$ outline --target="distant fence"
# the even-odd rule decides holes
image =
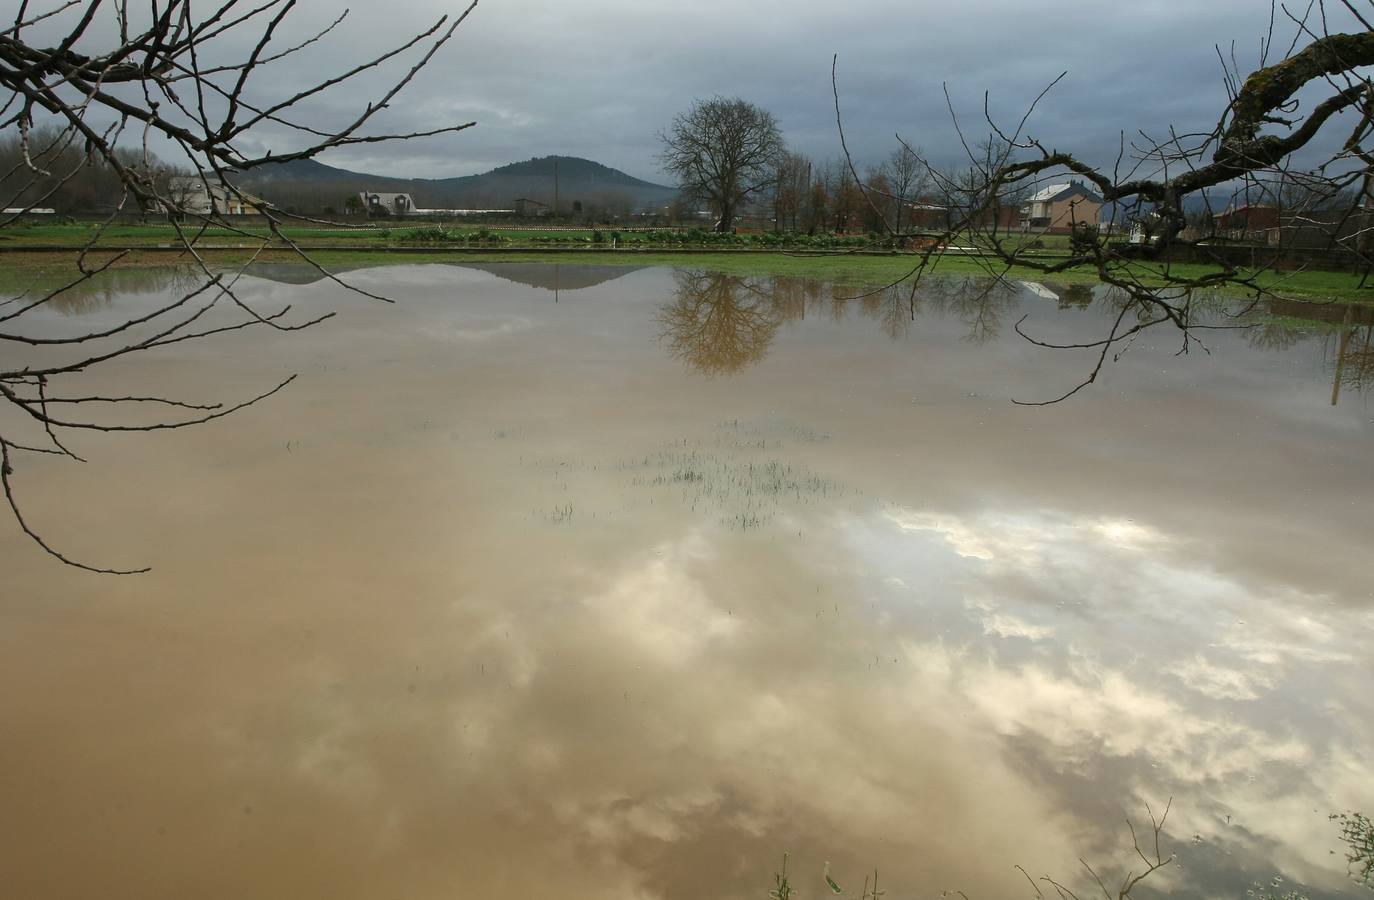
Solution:
[[[1217,243],[1209,244],[1170,247],[1165,256],[1166,261],[1180,263],[1226,264],[1235,267],[1289,271],[1300,269],[1355,272],[1364,270],[1369,264],[1360,254],[1341,248],[1303,248]]]

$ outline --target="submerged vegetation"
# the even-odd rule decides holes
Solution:
[[[1080,861],[1087,875],[1082,888],[1096,896],[1099,891],[1104,900],[1128,900],[1135,888],[1155,872],[1174,862],[1175,854],[1165,854],[1161,842],[1164,825],[1172,805],[1172,799],[1159,818],[1148,808],[1152,829],[1143,848],[1135,828],[1128,820],[1134,855],[1144,866],[1142,870],[1128,869],[1119,888],[1113,892],[1096,870],[1084,860]],[[1374,890],[1374,825],[1368,817],[1359,813],[1332,814],[1331,820],[1340,823],[1340,839],[1348,847],[1347,858],[1350,876],[1364,887]],[[1285,878],[1275,875],[1263,882],[1254,882],[1243,894],[1250,900],[1308,900],[1308,895],[1297,889],[1285,888]],[[1063,900],[1080,900],[1081,895],[1070,886],[1047,875],[1034,879],[1019,863],[1013,867],[1023,875],[1038,899],[1043,900],[1050,889]],[[787,872],[789,854],[784,852],[780,869],[774,873],[775,888],[769,891],[769,900],[789,900],[796,895]],[[877,900],[887,892],[878,890],[878,872],[876,868],[870,877],[865,877],[859,900]],[[830,874],[829,862],[821,873],[826,892],[843,897],[846,892]],[[969,898],[962,890],[942,890],[938,896]],[[1048,885],[1043,891],[1036,881]]]
[[[1374,822],[1361,812],[1334,814],[1332,819],[1340,824],[1341,839],[1347,847],[1346,858],[1351,876],[1367,888],[1374,890]]]

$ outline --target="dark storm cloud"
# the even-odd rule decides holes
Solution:
[[[946,85],[971,139],[985,134],[983,91],[998,119],[1014,123],[1037,93],[1064,70],[1069,74],[1039,106],[1028,131],[1045,143],[1109,165],[1121,134],[1212,127],[1226,102],[1215,45],[1235,50],[1242,69],[1253,68],[1270,17],[1264,0],[1143,0],[1109,5],[1092,0],[1051,0],[1033,5],[1006,0],[958,4],[885,0],[857,0],[848,4],[634,0],[541,3],[534,0],[483,0],[454,39],[386,113],[387,130],[407,131],[474,119],[479,127],[456,135],[391,145],[364,146],[320,157],[329,164],[387,174],[437,177],[478,172],[507,162],[552,153],[585,156],[652,180],[666,180],[657,163],[658,135],[693,99],[717,94],[741,96],[774,112],[792,146],[818,159],[839,154],[830,87],[831,56],[838,53],[840,86],[850,146],[860,162],[881,158],[895,146],[894,131],[926,149],[937,161],[955,162],[959,150],[941,85]],[[278,64],[259,84],[260,97],[277,97],[395,43],[464,6],[432,0],[397,0],[358,5],[326,43]],[[312,109],[311,122],[338,127],[383,86],[375,76],[330,96]],[[343,4],[316,0],[293,15],[296,35],[333,20]],[[256,139],[276,151],[292,144],[282,133],[262,132]],[[1285,46],[1294,29],[1280,28]]]

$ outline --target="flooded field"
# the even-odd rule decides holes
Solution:
[[[1374,809],[1374,479],[1369,316],[1334,307],[1266,309],[1262,326],[1208,333],[1184,356],[1177,330],[1146,331],[1090,387],[1059,406],[1014,406],[1063,394],[1092,370],[1092,353],[1037,348],[1014,331],[1070,344],[1103,337],[1115,314],[1110,299],[1081,286],[931,282],[914,297],[800,280],[645,267],[401,265],[350,272],[352,282],[399,301],[392,307],[354,296],[298,267],[263,266],[245,280],[247,297],[340,315],[302,333],[249,332],[173,347],[91,373],[87,385],[131,395],[169,384],[183,397],[234,401],[301,373],[287,390],[235,416],[177,433],[81,437],[86,464],[27,456],[15,476],[28,518],[66,551],[91,563],[153,566],[139,577],[96,576],[62,567],[0,520],[0,894],[18,898],[767,898],[784,853],[798,897],[830,896],[823,869],[853,898],[876,867],[891,900],[961,891],[973,900],[1036,896],[1021,870],[1081,886],[1087,859],[1113,888],[1138,859],[1127,820],[1152,853],[1149,814],[1172,804],[1160,843],[1177,857],[1132,896],[1241,897],[1257,882],[1318,897],[1358,896],[1331,812]],[[45,314],[53,333],[120,321],[174,289],[167,275],[130,274]]]

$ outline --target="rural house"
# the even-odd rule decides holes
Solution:
[[[1099,226],[1103,199],[1076,180],[1047,186],[1032,196],[1021,210],[1021,228],[1053,233],[1069,233],[1076,224],[1085,223],[1095,228]]]
[[[369,192],[360,193],[360,198],[369,217],[403,217],[415,211],[415,205],[410,195],[406,193]]]
[[[1265,232],[1280,226],[1280,211],[1274,206],[1262,204],[1243,204],[1229,206],[1226,210],[1214,216],[1215,229],[1220,232]]]
[[[186,176],[175,176],[169,179],[167,191],[168,205],[175,208],[170,211],[192,215],[226,214],[231,215],[253,214],[265,203],[259,199],[240,192],[233,192],[213,178],[207,179],[197,175]]]
[[[527,198],[519,198],[514,201],[514,211],[516,215],[523,218],[530,217],[542,217],[552,215],[551,207],[539,201]]]

